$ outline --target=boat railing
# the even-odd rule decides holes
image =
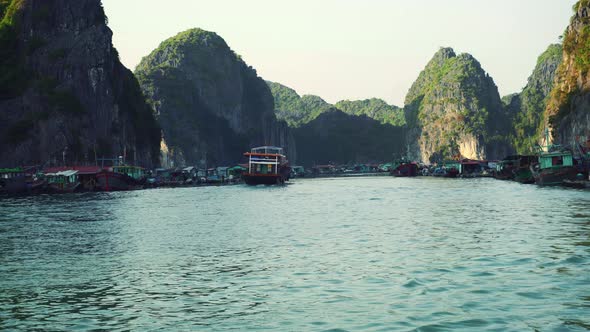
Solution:
[[[254,174],[278,174],[278,171],[280,163],[280,155],[270,156],[265,156],[251,155],[249,161],[249,173]]]

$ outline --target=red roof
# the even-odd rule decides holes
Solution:
[[[56,173],[71,170],[76,170],[81,175],[86,175],[95,174],[99,173],[102,169],[101,167],[97,166],[63,166],[59,167],[55,167],[43,169],[45,173]]]

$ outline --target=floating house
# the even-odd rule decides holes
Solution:
[[[71,193],[76,191],[80,188],[81,184],[79,176],[77,170],[66,170],[55,173],[47,173],[45,174],[47,181],[48,186],[51,191],[58,193]]]

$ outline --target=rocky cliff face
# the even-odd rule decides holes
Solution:
[[[191,29],[165,41],[139,64],[135,72],[143,90],[155,109],[162,129],[167,148],[166,159],[174,162],[174,166],[181,165],[198,165],[203,166],[231,164],[240,160],[243,153],[253,146],[269,144],[283,146],[291,159],[295,159],[295,150],[294,141],[287,126],[277,121],[274,112],[273,97],[265,82],[257,76],[257,72],[240,59],[217,34],[199,29]]]
[[[0,165],[10,166],[50,162],[57,163],[92,163],[96,158],[125,156],[127,162],[150,166],[157,163],[160,138],[160,130],[133,74],[120,63],[117,52],[112,45],[112,33],[106,24],[106,19],[100,0],[1,0],[0,8]]]
[[[558,44],[550,46],[538,59],[536,67],[528,80],[527,84],[521,93],[509,96],[506,108],[512,119],[513,132],[512,135],[512,142],[517,153],[522,154],[529,154],[534,152],[543,134],[545,126],[543,120],[545,111],[550,93],[554,86],[556,71],[562,60],[562,47]]]
[[[563,60],[557,71],[555,85],[552,91],[545,114],[546,124],[551,129],[553,140],[564,145],[574,146],[590,137],[590,0],[581,0],[574,7],[575,13],[565,34],[563,45]]]
[[[333,108],[321,114],[314,120],[295,129],[294,133],[298,148],[298,157],[301,164],[308,167],[315,165],[334,163],[341,164],[375,162],[387,162],[401,157],[404,150],[405,132],[403,128],[381,123],[364,115],[360,116],[349,115],[337,109]]]
[[[507,153],[508,145],[503,139],[505,128],[509,127],[507,115],[504,111],[495,83],[484,71],[478,61],[468,54],[457,55],[451,48],[443,48],[437,52],[413,85],[406,98],[405,107],[406,119],[408,126],[408,158],[429,162],[433,162],[459,155],[473,159],[500,158]]]

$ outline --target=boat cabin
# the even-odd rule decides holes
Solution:
[[[124,174],[136,180],[139,180],[146,176],[145,169],[141,167],[133,166],[113,166],[112,169],[113,172],[116,173]]]
[[[196,178],[197,176],[198,169],[196,167],[191,166],[184,168],[182,171],[188,179],[189,178]]]
[[[248,171],[248,169],[247,165],[237,165],[233,167],[228,169],[228,176],[231,178],[238,178],[242,176],[242,174]]]
[[[467,159],[460,162],[460,169],[459,167],[460,174],[468,175],[473,174],[481,173],[483,171],[483,167],[479,161],[471,160],[467,160]]]
[[[444,162],[443,163],[443,168],[447,170],[453,169],[453,168],[460,172],[461,174],[462,167],[461,162],[457,161],[446,161]]]
[[[56,185],[60,187],[65,187],[71,184],[75,184],[79,181],[78,172],[77,170],[68,170],[55,173],[47,173],[46,176],[48,184],[52,185]]]
[[[208,168],[206,172],[206,181],[210,183],[214,183],[219,182],[221,181],[221,177],[218,172],[217,168]]]
[[[283,153],[283,149],[278,147],[268,146],[260,147],[251,149],[251,152],[244,154],[249,157],[248,170],[248,174],[259,174],[268,175],[273,174],[278,175],[280,166],[282,162],[285,157]]]
[[[572,153],[568,151],[562,152],[544,153],[539,157],[540,169],[547,169],[557,167],[565,167],[574,165]]]
[[[21,168],[15,168],[11,169],[0,169],[0,179],[4,179],[6,180],[25,176],[25,171]]]
[[[300,166],[292,166],[291,171],[292,176],[295,177],[304,177],[305,175],[305,171],[304,167]]]
[[[283,149],[279,147],[269,146],[264,146],[262,147],[252,148],[251,150],[251,154],[257,154],[284,155]]]

